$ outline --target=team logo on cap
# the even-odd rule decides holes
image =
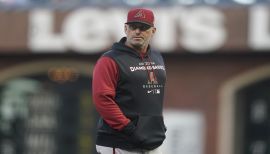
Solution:
[[[134,18],[145,18],[145,15],[143,10],[139,10],[135,15]]]

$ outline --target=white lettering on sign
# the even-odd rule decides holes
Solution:
[[[160,8],[162,9],[156,10],[155,9],[155,14],[156,20],[155,27],[156,25],[157,29],[156,33],[153,38],[153,47],[166,52],[171,51],[177,48],[177,39],[176,24],[176,20],[177,12],[178,12],[182,9],[170,9],[173,11],[169,14],[171,15],[168,15],[168,9]]]
[[[105,15],[100,10],[94,9],[81,9],[73,12],[64,20],[63,27],[63,40],[64,38],[67,47],[80,52],[88,52],[89,49],[95,49],[100,51],[110,43],[110,39],[108,33],[109,33],[107,28],[103,21],[99,18],[104,19]]]
[[[54,33],[54,12],[47,10],[34,10],[30,13],[29,42],[29,47],[34,52],[42,52],[44,51],[63,52],[70,48],[76,52],[89,53],[99,52],[110,47],[112,43],[119,40],[124,34],[124,26],[127,10],[112,9],[108,10],[83,8],[76,10],[67,15],[62,24],[62,28],[60,33]],[[154,36],[152,46],[157,49],[163,51],[171,51],[181,45],[186,49],[190,51],[201,51],[208,52],[217,49],[222,46],[225,40],[225,30],[223,26],[223,17],[219,11],[209,7],[196,10],[184,10],[178,7],[170,10],[166,9],[155,10],[157,19],[156,21],[157,31],[156,35]]]
[[[187,9],[180,14],[181,20],[180,19],[179,29],[180,27],[182,33],[181,37],[180,42],[183,46],[185,48],[191,51],[198,52],[214,51],[215,50],[219,48],[225,43],[226,39],[226,31],[224,25],[224,15],[222,14],[217,10],[212,8],[206,7],[200,7],[202,8],[191,9]]]
[[[35,52],[63,52],[69,49],[79,52],[85,53],[86,52],[99,52],[110,46],[112,42],[112,38],[116,39],[120,39],[120,35],[123,36],[124,32],[120,33],[120,25],[116,25],[119,23],[124,23],[124,19],[119,18],[122,12],[118,11],[113,11],[109,13],[111,16],[107,18],[107,14],[104,14],[101,10],[95,9],[80,9],[73,12],[66,17],[62,25],[61,33],[57,34],[54,31],[54,23],[53,12],[48,10],[36,10],[32,11],[30,15],[29,38],[29,47]],[[117,29],[115,25],[119,26]],[[112,29],[112,27],[116,29]]]
[[[64,51],[65,49],[65,44],[61,34],[55,34],[53,25],[54,25],[53,20],[53,12],[46,10],[37,10],[39,11],[34,11],[30,14],[29,23],[29,37],[28,44],[30,48],[31,49],[35,52],[45,51],[46,52]]]
[[[250,47],[252,47],[254,49],[260,49],[258,50],[266,49],[270,49],[270,17],[269,15],[270,13],[268,8],[264,6],[255,6],[250,9],[249,32],[249,38],[248,36]]]

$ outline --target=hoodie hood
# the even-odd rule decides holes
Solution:
[[[114,50],[128,53],[134,56],[139,57],[141,58],[142,56],[135,50],[125,45],[125,43],[127,39],[126,37],[122,37],[120,41],[113,44],[112,49]],[[148,57],[148,54],[152,51],[150,50],[150,46],[149,44],[146,54],[145,53],[144,57]]]
[[[112,49],[116,51],[124,52],[131,55],[132,56],[134,56],[140,59],[143,63],[145,66],[145,62],[149,63],[152,68],[151,52],[150,48],[150,44],[148,47],[146,54],[142,55],[135,50],[125,45],[126,39],[128,38],[124,37],[118,42],[113,44]],[[147,69],[147,71],[146,69],[147,75],[149,80],[147,81],[157,81],[157,78],[154,70],[151,70],[151,71]],[[147,67],[146,65],[145,67]]]

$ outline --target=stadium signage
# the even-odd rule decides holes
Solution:
[[[217,52],[246,51],[250,50],[257,51],[265,51],[270,49],[270,33],[269,29],[270,25],[270,12],[267,6],[238,7],[230,8],[221,8],[205,6],[192,7],[167,7],[155,8],[156,20],[155,24],[157,28],[157,32],[153,39],[152,46],[162,52],[189,52],[202,53]],[[112,43],[119,40],[124,34],[123,30],[124,28],[125,17],[127,10],[123,8],[112,8],[108,9],[96,8],[78,8],[80,9],[62,11],[56,10],[40,9],[30,10],[26,13],[26,17],[21,17],[24,15],[9,16],[8,20],[14,22],[19,21],[10,26],[5,26],[10,30],[2,30],[0,37],[0,50],[17,47],[19,51],[27,49],[34,53],[45,52],[63,53],[70,50],[81,53],[97,53],[108,49]],[[27,23],[25,28],[16,28],[16,33],[12,29],[21,24],[22,21]],[[5,31],[17,36],[17,33],[27,36],[18,37],[14,36],[6,37]],[[8,13],[0,12],[0,19]],[[6,39],[14,38],[15,39],[6,41]]]
[[[54,33],[54,13],[48,10],[35,10],[30,13],[29,46],[32,50],[37,52],[42,51],[56,51],[60,52],[69,49],[80,52],[99,52],[110,46],[112,42],[117,41],[124,35],[123,30],[125,19],[126,10],[112,9],[106,11],[99,9],[85,9],[75,10],[66,16],[62,24],[60,33]],[[207,52],[215,50],[221,47],[226,43],[227,35],[225,25],[225,19],[223,14],[219,10],[208,7],[202,7],[194,9],[186,9],[177,7],[172,9],[165,8],[156,10],[156,25],[158,29],[153,41],[153,47],[159,50],[166,52],[173,51],[181,47],[192,52]]]

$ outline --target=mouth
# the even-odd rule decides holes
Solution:
[[[143,40],[143,37],[133,37],[134,40]]]

